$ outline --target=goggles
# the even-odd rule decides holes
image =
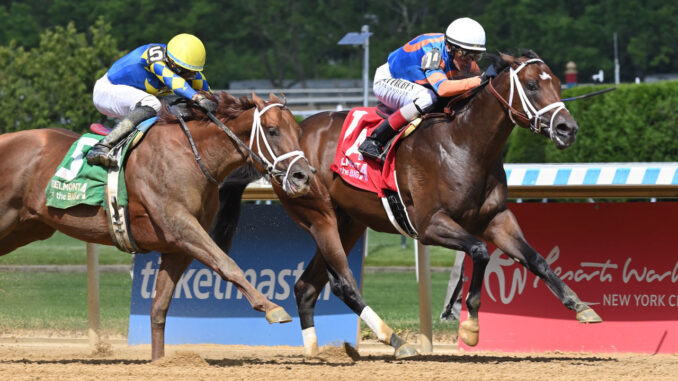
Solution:
[[[460,58],[467,60],[470,60],[477,61],[481,59],[483,54],[482,52],[468,50],[458,47],[455,46],[455,55]]]
[[[178,75],[182,77],[193,78],[195,77],[197,72],[187,69],[184,68],[180,66],[175,63],[170,59],[169,61],[169,65],[168,65],[173,72]]]

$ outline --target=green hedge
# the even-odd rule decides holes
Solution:
[[[545,138],[533,134],[528,130],[517,127],[509,139],[505,160],[511,163],[542,162],[649,162],[678,161],[678,80],[646,84],[620,84],[616,91],[595,97],[567,102],[567,106],[579,125],[577,140],[570,148],[561,151]],[[610,87],[610,85],[576,87],[563,91],[562,97],[567,98]]]

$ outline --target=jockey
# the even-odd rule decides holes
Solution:
[[[440,33],[423,34],[415,38],[389,55],[388,61],[377,69],[374,78],[373,90],[378,99],[391,110],[395,110],[360,146],[358,150],[361,154],[380,161],[383,154],[383,146],[406,124],[432,109],[438,97],[449,97],[461,94],[481,84],[480,70],[476,62],[485,50],[485,31],[479,23],[469,18],[458,18],[451,23],[444,34]],[[465,79],[453,79],[460,76]]]
[[[202,72],[206,56],[204,45],[197,37],[189,34],[179,34],[172,38],[168,44],[149,44],[138,47],[114,63],[107,73],[96,82],[93,92],[93,101],[96,108],[102,113],[111,117],[122,119],[105,138],[92,147],[86,158],[89,164],[111,167],[115,165],[115,159],[109,155],[110,149],[130,133],[141,122],[157,115],[161,107],[161,103],[158,97],[173,94],[190,99],[206,111],[214,112],[218,104],[195,90],[211,91],[206,79]]]

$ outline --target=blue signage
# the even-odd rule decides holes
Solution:
[[[205,343],[257,345],[303,345],[301,331],[294,293],[294,284],[314,255],[316,247],[310,235],[293,221],[279,204],[269,205],[243,204],[241,218],[229,256],[238,264],[255,288],[275,303],[283,307],[293,318],[292,323],[278,324],[268,324],[264,313],[253,310],[249,303],[233,284],[222,279],[211,269],[194,260],[177,284],[169,310],[165,330],[165,343],[170,344]],[[159,267],[160,253],[137,254],[134,260],[128,343],[133,345],[150,343],[150,312],[156,278]],[[315,309],[315,322],[319,346],[344,341],[356,344],[358,332],[358,317],[325,286],[321,293]],[[362,265],[364,238],[361,238],[349,255],[349,265],[360,287],[362,279]]]

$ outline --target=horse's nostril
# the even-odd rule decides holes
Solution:
[[[292,173],[292,177],[297,180],[301,181],[306,179],[309,177],[303,172],[299,171]]]
[[[556,125],[556,132],[560,135],[569,135],[572,133],[572,129],[566,124],[563,123]]]

